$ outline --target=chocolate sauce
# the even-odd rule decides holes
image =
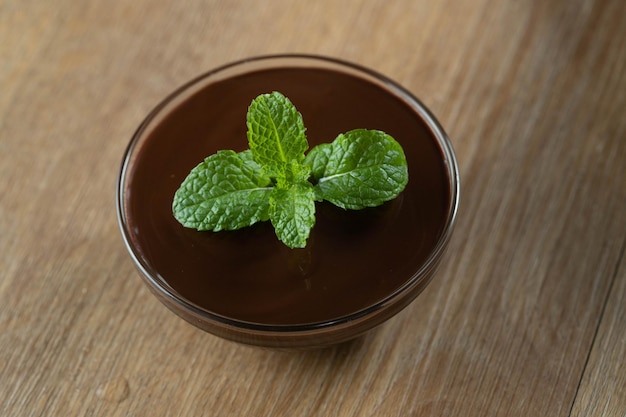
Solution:
[[[231,318],[261,324],[305,324],[335,319],[367,307],[384,298],[411,278],[441,236],[449,206],[451,190],[441,150],[426,124],[407,104],[368,81],[330,70],[299,68],[283,68],[255,72],[216,82],[180,104],[150,132],[129,172],[125,201],[131,238],[149,268],[182,297],[208,311]],[[379,207],[357,211],[345,211],[328,203],[316,203],[316,223],[305,249],[289,249],[277,239],[269,222],[236,231],[220,232],[200,232],[182,227],[172,215],[172,196],[190,170],[207,156],[221,149],[245,150],[248,146],[246,136],[246,111],[251,101],[259,94],[278,90],[289,97],[303,116],[310,146],[331,141],[340,133],[357,128],[380,129],[392,135],[404,147],[409,169],[409,184],[399,197]]]

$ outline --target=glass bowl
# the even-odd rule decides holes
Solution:
[[[307,349],[324,347],[351,340],[394,316],[417,297],[433,277],[452,233],[459,202],[459,170],[450,140],[431,112],[406,89],[375,71],[337,59],[306,55],[276,55],[255,57],[222,66],[196,78],[174,91],[152,110],[136,131],[125,153],[119,175],[116,198],[120,231],[129,253],[145,283],[162,303],[188,322],[219,337],[246,344],[272,348]],[[310,146],[332,141],[339,133],[358,128],[379,129],[393,136],[404,148],[409,170],[409,184],[397,198],[376,208],[355,211],[343,210],[324,202],[316,204],[316,222],[305,249],[289,249],[277,239],[269,222],[236,231],[222,232],[200,232],[182,227],[173,217],[171,206],[174,193],[189,171],[206,157],[221,149],[245,150],[247,145],[245,117],[248,105],[257,95],[277,90],[288,96],[303,116]]]

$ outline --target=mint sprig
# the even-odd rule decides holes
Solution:
[[[282,94],[274,92],[258,96],[249,107],[247,117],[249,150],[237,153],[229,150],[221,151],[207,158],[190,172],[175,194],[173,202],[173,215],[183,226],[203,231],[233,230],[249,226],[257,222],[270,220],[279,239],[290,248],[303,248],[315,223],[315,202],[325,200],[345,209],[360,209],[377,206],[396,197],[405,187],[408,181],[407,163],[402,147],[390,136],[378,130],[357,129],[341,134],[333,142],[315,146],[307,155],[308,146],[302,117],[293,104]]]

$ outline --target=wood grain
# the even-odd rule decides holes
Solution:
[[[623,260],[620,264],[620,270],[616,270],[614,285],[599,327],[596,339],[588,361],[587,369],[581,382],[572,413],[573,416],[616,416],[623,415],[626,410],[626,397],[623,393],[623,388],[626,384],[626,364],[624,360],[626,356],[626,334],[623,330],[626,325],[626,272]]]
[[[394,1],[204,1],[156,2],[146,1],[0,0],[0,301],[0,416],[146,416],[237,415],[272,416],[626,416],[625,374],[626,220],[626,18],[622,0],[499,2],[494,0]],[[143,117],[160,99],[187,80],[215,66],[248,56],[282,52],[303,52],[334,56],[375,68],[406,86],[432,109],[451,136],[461,168],[462,192],[458,224],[438,276],[416,301],[382,327],[353,342],[322,351],[286,352],[255,349],[220,340],[183,322],[158,303],[137,276],[117,230],[114,203],[115,183],[124,148]]]

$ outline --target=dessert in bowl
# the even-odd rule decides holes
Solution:
[[[374,71],[336,59],[302,55],[275,55],[248,59],[220,67],[193,80],[173,92],[150,113],[135,133],[125,154],[118,182],[117,203],[120,230],[130,254],[146,284],[167,307],[190,323],[217,336],[242,343],[277,348],[318,348],[350,340],[384,322],[412,302],[432,279],[452,233],[459,200],[459,172],[451,142],[431,112],[406,89]],[[339,134],[356,128],[381,130],[389,134],[404,148],[410,180],[399,196],[379,206],[357,210],[345,210],[326,202],[317,203],[315,223],[305,248],[291,249],[278,240],[269,221],[233,231],[199,231],[183,227],[172,215],[172,200],[183,179],[206,157],[226,148],[241,152],[248,148],[246,120],[247,108],[256,96],[278,90],[291,100],[303,117],[309,146],[330,142]]]

